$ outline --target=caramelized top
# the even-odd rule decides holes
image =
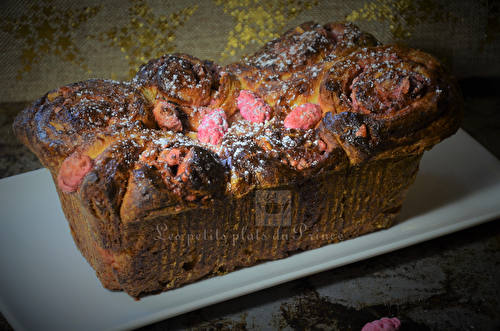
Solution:
[[[256,53],[224,68],[210,61],[203,61],[185,54],[166,55],[145,64],[131,81],[123,82],[96,79],[68,85],[47,93],[20,114],[14,124],[15,133],[59,179],[68,194],[78,194],[96,216],[128,222],[149,217],[160,211],[175,213],[186,208],[209,204],[215,199],[236,198],[258,189],[277,187],[373,160],[423,152],[457,131],[463,112],[461,96],[456,82],[447,69],[431,56],[419,51],[398,46],[383,46],[371,35],[350,24],[331,23],[324,25],[308,22],[286,32],[283,36],[268,43]]]

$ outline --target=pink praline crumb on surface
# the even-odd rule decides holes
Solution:
[[[156,121],[162,130],[170,130],[178,132],[181,132],[183,129],[182,123],[178,117],[175,107],[175,105],[167,101],[159,101],[156,105],[153,110],[153,114]]]
[[[84,154],[79,153],[75,153],[65,159],[62,164],[58,174],[58,186],[63,192],[68,193],[75,192],[85,176],[92,169],[93,163],[92,159],[88,156]]]
[[[395,317],[393,318],[384,317],[379,320],[376,320],[367,324],[363,327],[361,331],[397,331],[400,329],[401,323],[399,319]]]
[[[249,121],[256,123],[262,123],[270,119],[272,110],[270,106],[261,98],[253,92],[246,90],[241,90],[237,99],[237,104],[241,114],[243,118]]]
[[[209,113],[204,116],[200,125],[198,129],[198,140],[201,142],[210,144],[214,145],[218,145],[228,130],[227,116],[225,112],[221,109],[216,109]]]
[[[290,112],[285,118],[284,123],[285,128],[300,129],[308,130],[314,127],[321,119],[323,115],[322,109],[319,105],[311,103],[306,103],[297,107]]]

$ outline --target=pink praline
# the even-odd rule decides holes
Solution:
[[[270,106],[261,98],[253,92],[246,90],[241,90],[237,99],[237,104],[241,114],[243,118],[249,121],[256,123],[262,123],[270,119],[272,110]]]
[[[198,140],[201,142],[210,144],[214,145],[218,145],[228,130],[227,116],[225,112],[221,109],[216,109],[208,113],[204,116],[200,125],[198,129]]]
[[[368,323],[363,327],[361,331],[397,331],[400,329],[401,323],[399,319],[395,317],[393,318],[384,317],[379,320],[376,320],[372,322]]]

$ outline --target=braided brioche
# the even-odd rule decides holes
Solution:
[[[352,24],[331,23],[324,25],[308,22],[290,30],[252,55],[225,67],[184,54],[165,55],[142,66],[134,78],[125,82],[94,79],[61,87],[42,96],[16,118],[14,130],[18,138],[35,153],[51,172],[76,245],[95,270],[104,287],[114,290],[123,290],[133,297],[164,291],[204,278],[252,265],[259,261],[282,258],[295,251],[311,249],[389,227],[393,222],[418,171],[418,164],[423,153],[458,130],[463,111],[462,101],[458,85],[447,69],[431,56],[420,51],[393,45],[386,46]],[[261,215],[271,218],[276,212],[288,222],[262,223]],[[264,208],[258,204],[263,192],[275,199]],[[248,240],[242,233],[259,233],[264,240]],[[273,240],[278,232],[287,240]]]

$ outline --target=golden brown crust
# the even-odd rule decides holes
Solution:
[[[282,103],[289,106],[298,104],[313,95],[316,85],[315,78],[321,75],[324,61],[346,55],[362,47],[368,47],[381,45],[371,34],[365,33],[352,24],[329,23],[323,26],[311,22],[307,22],[289,30],[280,37],[268,43],[254,54],[228,66],[227,69],[235,74],[242,83],[242,88],[254,91],[272,105],[277,104],[279,100],[285,99]],[[297,102],[290,102],[291,99],[304,94]],[[290,83],[287,88],[283,88],[283,81]]]
[[[121,221],[125,224],[135,222],[142,219],[146,219],[154,215],[155,211],[170,209],[171,212],[175,211],[175,207],[182,203],[179,198],[171,193],[168,189],[160,174],[154,166],[144,164],[133,170],[129,174],[127,191],[124,195],[120,208]]]
[[[150,109],[145,99],[133,85],[106,80],[93,79],[91,80],[72,84],[53,90],[38,100],[20,114],[14,124],[14,132],[40,159],[43,165],[49,168],[57,168],[62,161],[79,146],[95,139],[95,135],[101,131],[105,131],[112,127],[116,130],[122,127],[141,126],[152,128],[158,128]]]
[[[176,109],[177,117],[185,130],[180,129],[176,131],[197,131],[204,115],[217,108],[222,108],[229,118],[237,110],[236,99],[240,90],[240,83],[233,73],[227,71],[211,61],[203,61],[186,54],[172,54],[153,60],[142,66],[132,81],[137,85],[146,98],[156,106],[160,103],[170,103]]]
[[[334,141],[323,141],[321,135],[312,130],[304,134],[303,130],[288,129],[283,131],[276,128],[283,125],[277,120],[264,125],[258,126],[243,123],[233,126],[226,135],[218,153],[229,174],[229,180],[227,184],[226,195],[239,198],[255,189],[266,189],[279,186],[284,183],[297,182],[321,173],[344,168],[348,166],[348,159],[340,146]]]
[[[363,162],[372,157],[385,158],[400,154],[421,153],[457,131],[463,114],[463,103],[458,85],[447,69],[434,58],[425,53],[399,46],[378,46],[380,47],[362,49],[332,63],[321,83],[319,103],[330,111],[323,120],[322,125],[332,133],[347,152],[352,163]]]
[[[329,56],[329,58],[333,58],[345,56],[352,52],[362,48],[378,46],[382,44],[372,35],[363,31],[353,24],[344,22],[345,23],[328,23],[323,26],[323,28],[327,33],[329,39],[333,42],[334,46],[332,51]]]
[[[182,105],[205,106],[209,103],[211,96],[212,85],[215,80],[212,73],[204,62],[192,56],[185,54],[175,54],[171,55],[165,55],[157,59],[151,61],[141,67],[132,81],[138,85],[151,90],[160,95],[165,99]]]

